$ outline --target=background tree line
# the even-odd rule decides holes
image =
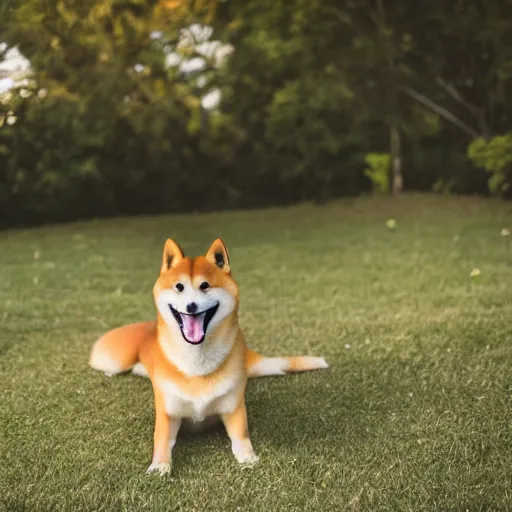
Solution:
[[[31,64],[31,75],[0,97],[0,222],[3,226],[109,215],[243,207],[357,194],[368,191],[399,193],[402,189],[457,193],[494,193],[506,196],[512,177],[511,91],[512,77],[512,4],[506,0],[467,0],[418,2],[381,0],[194,0],[10,0],[0,6],[0,41],[18,47]],[[203,100],[214,91],[221,102],[208,107]],[[218,48],[233,48],[220,59]]]

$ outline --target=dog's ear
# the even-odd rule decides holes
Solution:
[[[177,264],[182,260],[184,256],[182,251],[178,244],[171,239],[167,239],[166,244],[165,242],[162,258],[161,274],[167,271],[173,267]]]
[[[229,274],[231,273],[230,263],[229,258],[229,254],[227,248],[223,242],[219,237],[211,245],[206,254],[206,259],[217,266],[226,273]]]

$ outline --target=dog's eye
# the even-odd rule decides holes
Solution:
[[[175,288],[178,290],[176,291],[182,292],[184,289],[184,285],[182,283],[178,282],[175,286]]]
[[[202,282],[200,285],[200,289],[203,290],[205,290],[209,288],[210,286],[208,282]]]

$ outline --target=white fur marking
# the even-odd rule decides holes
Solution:
[[[232,442],[232,451],[235,457],[239,463],[244,464],[255,464],[259,458],[254,452],[250,439],[234,439]]]
[[[263,376],[280,375],[284,375],[289,366],[289,362],[284,358],[278,357],[272,358],[264,358],[254,365],[249,369],[249,376]]]
[[[156,472],[161,476],[163,476],[171,473],[171,464],[169,463],[162,463],[156,464],[152,463],[148,468],[146,472],[148,474],[155,472]]]
[[[139,362],[134,365],[132,369],[132,373],[135,375],[143,377],[148,377],[149,375],[147,370],[145,366],[140,362]]]
[[[169,435],[169,451],[172,452],[172,448],[174,447],[176,443],[176,439],[182,422],[181,418],[174,418],[171,422],[170,430]]]
[[[317,369],[324,369],[329,367],[329,365],[325,360],[324,358],[320,357],[307,356],[303,356],[303,361],[308,367],[308,368],[312,370]]]
[[[198,346],[193,346],[184,341],[180,333],[176,334],[183,343],[176,343],[171,346],[164,338],[159,340],[162,349],[167,359],[171,362],[182,372],[188,376],[199,376],[211,374],[222,364],[230,352],[236,340],[236,330],[233,328],[233,332],[221,343],[210,345],[208,339]]]
[[[103,371],[106,375],[111,376],[118,373],[122,372],[123,370],[115,360],[111,357],[102,351],[92,349],[93,351],[90,358],[89,365],[96,370]]]
[[[290,364],[286,357],[274,357],[272,358],[264,358],[249,368],[248,371],[249,377],[257,377],[277,375],[284,375],[290,368]],[[328,368],[329,366],[325,359],[320,357],[306,356],[300,357],[302,370],[298,371],[304,371]]]
[[[158,377],[156,383],[165,395],[165,408],[168,415],[177,418],[189,418],[197,422],[203,420],[208,416],[232,413],[235,409],[239,402],[240,396],[238,390],[240,381],[238,376],[225,378],[214,387],[208,389],[203,393],[197,396],[188,394],[184,392],[170,380],[160,379]]]
[[[172,349],[162,337],[160,344],[167,358],[184,373],[189,376],[207,375],[215,371],[223,362],[231,350],[236,340],[237,329],[233,329],[221,343],[217,339],[213,344],[208,336],[222,320],[234,311],[236,304],[234,297],[226,290],[222,288],[211,288],[206,293],[194,289],[190,283],[190,279],[183,276],[182,281],[186,289],[180,294],[170,289],[162,291],[156,299],[156,305],[169,330],[170,335],[180,342],[172,343]],[[219,306],[207,329],[206,338],[203,343],[194,346],[184,340],[179,327],[169,307],[170,303],[178,311],[186,311],[186,305],[190,302],[196,302],[200,311],[206,310],[217,304]]]

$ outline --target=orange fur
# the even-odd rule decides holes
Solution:
[[[142,345],[149,342],[156,337],[156,321],[149,321],[126,325],[110,331],[100,338],[96,343],[90,357],[90,365],[100,370],[109,371],[101,367],[100,359],[105,356],[114,360],[118,363],[119,368],[118,372],[111,373],[118,373],[126,371],[132,368],[135,363],[140,359],[139,353]]]
[[[328,367],[321,358],[301,357],[267,358],[246,347],[243,334],[238,324],[238,309],[239,297],[238,286],[232,277],[228,251],[219,238],[212,245],[204,257],[186,258],[177,244],[171,240],[166,241],[162,258],[162,268],[153,290],[157,313],[157,321],[131,324],[112,330],[100,338],[93,347],[89,363],[93,368],[112,374],[128,371],[138,363],[144,366],[152,382],[155,401],[155,422],[153,459],[149,471],[169,472],[171,452],[182,418],[200,421],[211,415],[220,415],[231,441],[233,453],[239,462],[250,463],[257,461],[249,436],[244,394],[248,377],[279,374]],[[185,310],[194,304],[202,311],[189,315]],[[191,333],[196,337],[203,334],[202,340],[185,338]],[[208,325],[206,318],[213,310]]]

